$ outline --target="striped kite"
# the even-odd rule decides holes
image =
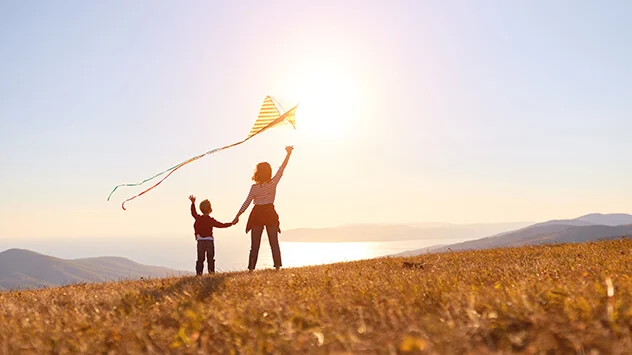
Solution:
[[[290,124],[296,129],[295,115],[298,104],[282,114],[279,109],[284,110],[272,97],[266,96],[256,121],[255,122],[247,137],[243,140],[220,148],[216,148],[186,160],[146,179],[138,183],[121,184],[116,186],[109,195],[107,200],[109,201],[114,192],[120,187],[139,186],[145,183],[165,174],[165,176],[152,186],[136,195],[123,201],[121,209],[126,210],[125,203],[138,197],[148,192],[156,187],[169,177],[173,173],[180,168],[185,165],[208,155],[239,145],[270,128],[286,123]]]

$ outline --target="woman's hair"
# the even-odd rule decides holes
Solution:
[[[252,180],[256,183],[263,183],[268,182],[271,180],[272,176],[272,170],[270,164],[266,162],[262,162],[258,164],[257,165],[253,175]]]
[[[203,214],[210,214],[212,211],[212,209],[210,201],[207,198],[200,203],[200,209]]]

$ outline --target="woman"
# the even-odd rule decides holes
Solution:
[[[293,146],[286,146],[287,155],[273,178],[270,164],[266,162],[262,162],[257,165],[252,180],[256,183],[252,185],[246,200],[243,204],[232,223],[237,223],[240,217],[246,210],[252,201],[254,201],[254,206],[249,216],[246,228],[246,233],[251,232],[251,247],[249,257],[248,269],[252,272],[255,268],[257,262],[261,239],[264,227],[266,228],[267,233],[272,253],[275,268],[279,270],[282,265],[278,237],[280,230],[279,218],[274,206],[277,185],[281,178],[284,170],[288,162],[293,150]]]

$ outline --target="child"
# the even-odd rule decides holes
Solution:
[[[195,237],[197,241],[197,250],[196,275],[202,275],[204,266],[205,256],[207,257],[208,263],[208,273],[215,273],[215,253],[213,231],[213,227],[222,228],[226,228],[235,224],[233,223],[222,223],[209,216],[212,211],[211,203],[206,199],[200,203],[200,209],[203,215],[197,214],[195,203],[196,197],[192,195],[189,198],[191,202],[191,213],[195,220],[194,227],[195,233]]]

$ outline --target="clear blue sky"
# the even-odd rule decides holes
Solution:
[[[191,228],[187,197],[190,193],[212,200],[218,220],[231,220],[247,194],[254,165],[263,159],[279,166],[285,144],[295,144],[296,150],[278,193],[277,204],[285,228],[329,226],[351,223],[484,222],[569,218],[591,212],[632,212],[632,20],[632,1],[313,1],[225,1],[171,2],[141,1],[2,1],[0,13],[0,236],[132,235],[173,233]],[[121,190],[109,204],[104,201],[114,184],[139,181],[188,157],[245,137],[266,94],[300,102],[297,132],[285,129],[269,132],[240,147],[211,156],[182,169],[155,191],[129,204],[125,213],[119,203],[140,190]]]

